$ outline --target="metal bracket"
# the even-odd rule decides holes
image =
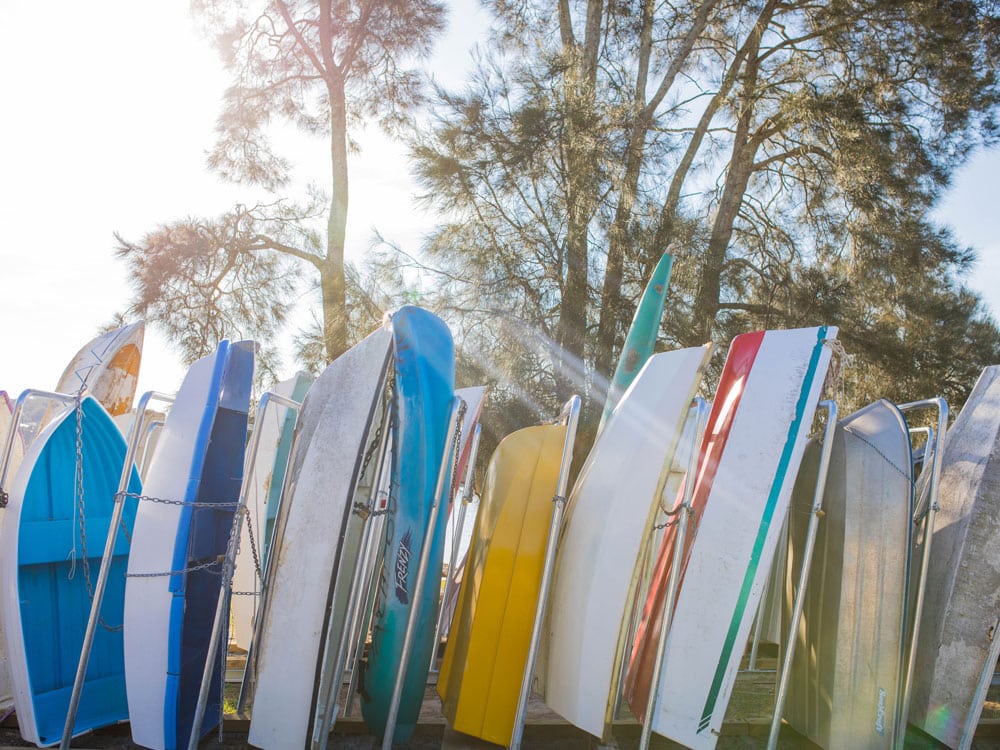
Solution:
[[[581,398],[575,394],[566,403],[560,415],[559,422],[565,422],[567,427],[561,463],[557,481],[557,490],[553,499],[554,504],[545,551],[539,593],[522,681],[520,694],[515,716],[510,748],[516,750],[520,748],[533,679],[534,670],[554,564],[557,541],[561,527],[563,510],[566,504],[565,494],[568,482],[581,406]]]
[[[91,608],[83,642],[59,750],[69,750],[94,638],[113,557],[116,534],[109,531],[91,604]],[[173,403],[173,396],[150,391],[142,395],[137,405],[135,417],[129,432],[128,443],[108,530],[119,528],[124,510],[124,500],[134,468],[134,461],[140,438],[142,422],[150,401],[155,400],[168,404]]]
[[[824,514],[822,507],[833,444],[834,435],[838,420],[836,402],[828,400],[820,403],[819,408],[827,408],[827,418],[823,436],[821,455],[814,492],[812,509],[803,550],[801,568],[793,602],[792,613],[787,636],[785,650],[781,660],[780,673],[767,746],[768,750],[776,750],[788,684],[791,676],[791,669],[801,617],[805,601],[805,592],[809,577],[819,520]]]

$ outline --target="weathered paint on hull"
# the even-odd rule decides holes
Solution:
[[[1000,422],[1000,366],[985,368],[945,440],[939,491],[939,505],[927,575],[926,594],[914,666],[914,677],[909,718],[910,722],[951,748],[969,748],[982,710],[990,676],[1000,654],[1000,637],[996,636],[1000,613]],[[919,560],[919,546],[914,558]]]
[[[907,423],[895,405],[883,400],[872,404],[840,421],[835,431],[823,504],[824,516],[820,519],[784,712],[787,722],[822,748],[892,748],[894,740],[894,724],[903,676],[903,654],[912,511],[912,461]],[[821,448],[817,441],[810,442],[796,483],[790,515],[790,561],[785,593],[786,633],[812,506]]]

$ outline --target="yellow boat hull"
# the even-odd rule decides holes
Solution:
[[[564,424],[528,427],[509,435],[497,447],[490,462],[465,571],[437,685],[445,716],[454,730],[505,746],[510,742],[539,590],[546,542],[566,432]]]

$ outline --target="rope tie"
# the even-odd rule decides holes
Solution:
[[[853,358],[847,353],[842,343],[838,339],[829,338],[823,340],[822,344],[831,350],[831,360],[823,386],[821,390],[822,398],[843,402],[845,381],[844,372],[852,363]]]

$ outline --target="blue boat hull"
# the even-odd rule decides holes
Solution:
[[[395,382],[392,424],[394,436],[389,515],[381,576],[375,608],[372,644],[362,678],[362,714],[375,735],[384,735],[416,583],[416,576],[443,454],[454,391],[454,358],[452,338],[446,325],[433,314],[409,305],[396,312],[392,319],[395,350]],[[413,734],[433,653],[433,636],[439,603],[440,573],[447,516],[446,508],[441,508],[434,531],[427,574],[417,613],[416,636],[408,663],[394,736],[395,742],[404,742]]]
[[[98,575],[126,451],[125,442],[109,415],[92,397],[82,401],[81,443],[83,493],[82,506],[76,500],[77,422],[75,408],[64,412],[39,438],[26,457],[14,485],[3,537],[4,555],[16,554],[16,567],[4,565],[5,634],[22,737],[39,745],[53,744],[61,738],[91,606],[90,593]],[[103,626],[97,627],[73,734],[128,719],[121,629],[123,605],[129,541],[119,528],[102,609]],[[128,500],[123,513],[124,525],[131,529],[137,502]],[[129,491],[140,492],[139,478],[133,470]],[[89,570],[83,569],[86,556]]]

